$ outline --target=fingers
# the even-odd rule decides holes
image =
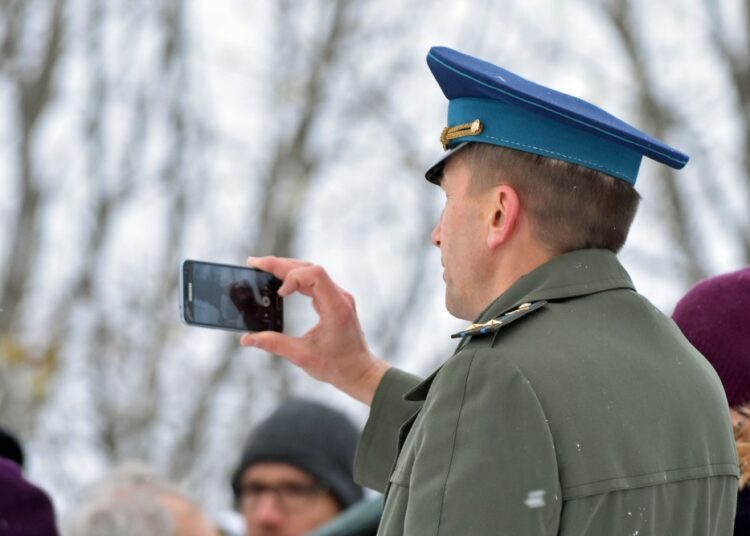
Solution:
[[[286,296],[294,292],[298,292],[312,298],[313,306],[318,313],[324,323],[328,320],[335,318],[340,318],[354,309],[353,298],[334,283],[322,267],[315,265],[310,265],[299,268],[290,271],[279,291],[279,295]]]
[[[264,257],[248,257],[246,261],[247,266],[270,272],[279,279],[285,280],[287,275],[291,270],[306,266],[310,266],[311,263],[295,259],[270,256]]]
[[[280,296],[288,296],[296,291],[313,298],[313,304],[318,313],[324,316],[341,310],[343,301],[350,308],[354,308],[354,301],[350,294],[339,288],[330,278],[326,271],[320,266],[295,259],[268,256],[270,257],[248,257],[247,262],[248,266],[271,272],[284,282],[278,292]]]

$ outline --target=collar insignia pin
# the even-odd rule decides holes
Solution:
[[[473,323],[463,330],[451,335],[451,338],[465,338],[470,336],[487,334],[496,332],[504,326],[544,306],[547,302],[546,299],[534,302],[527,302],[523,303],[516,308],[503,314],[501,318],[497,319],[492,319],[484,323]]]

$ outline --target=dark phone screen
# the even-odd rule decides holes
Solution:
[[[276,293],[282,282],[268,272],[243,267],[193,261],[187,261],[184,266],[185,278],[188,288],[184,289],[188,303],[186,319],[191,323],[227,329],[246,331],[282,330],[283,324],[282,298]]]

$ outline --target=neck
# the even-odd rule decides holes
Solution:
[[[544,264],[556,256],[537,241],[529,237],[529,239],[519,239],[505,245],[508,247],[498,248],[494,255],[495,276],[491,285],[488,286],[487,305],[510,288],[518,279]]]

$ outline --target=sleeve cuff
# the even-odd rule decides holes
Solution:
[[[412,402],[404,400],[403,395],[420,383],[420,378],[395,368],[391,368],[386,373],[377,388],[371,408],[370,415],[362,434],[357,450],[354,467],[354,479],[359,484],[381,492],[385,489],[392,466],[397,454],[398,432],[401,425],[421,407],[421,402]]]

